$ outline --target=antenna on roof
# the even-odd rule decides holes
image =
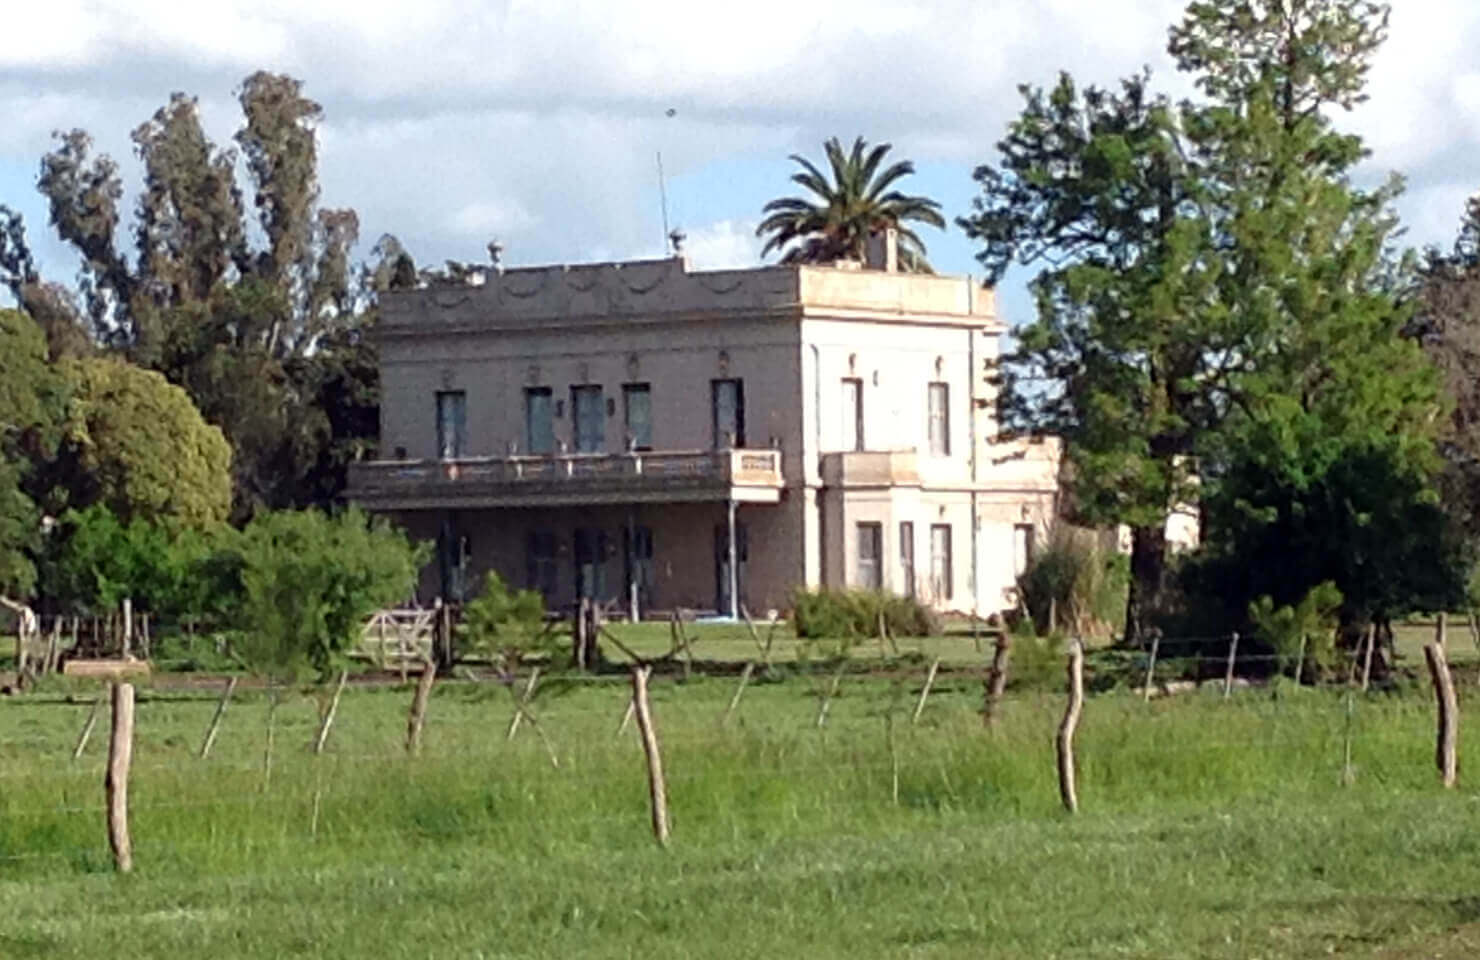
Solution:
[[[666,186],[661,154],[661,149],[656,153],[657,163],[658,182],[660,190],[660,202],[665,250],[667,249],[672,237],[669,226],[666,196]],[[676,115],[676,109],[670,107],[665,112],[665,117],[672,118]]]

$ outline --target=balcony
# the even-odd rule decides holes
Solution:
[[[823,484],[830,487],[870,487],[919,486],[920,480],[916,451],[867,451],[823,454],[821,465]]]
[[[783,486],[780,450],[722,450],[477,458],[440,461],[372,461],[349,465],[349,499],[374,510],[458,509],[610,503],[726,501],[777,503]]]

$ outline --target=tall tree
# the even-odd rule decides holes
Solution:
[[[84,260],[79,297],[97,340],[185,388],[207,419],[223,429],[234,450],[234,516],[243,520],[260,508],[330,502],[343,491],[343,459],[373,444],[375,421],[363,408],[376,400],[374,349],[361,331],[374,320],[373,268],[358,271],[350,261],[360,228],[354,211],[318,207],[317,128],[323,112],[294,78],[259,71],[245,79],[237,95],[245,120],[235,139],[250,180],[246,189],[236,181],[238,153],[212,144],[201,126],[196,99],[177,93],[132,135],[145,175],[133,222],[134,259],[129,260],[118,237],[122,186],[116,165],[107,156],[94,156],[87,133],[73,130],[43,160],[39,186],[50,202],[53,226]],[[46,325],[55,356],[82,352],[68,336],[78,325],[67,320],[68,297],[39,283],[18,219],[0,211],[0,276]],[[256,230],[248,221],[244,196],[250,196]],[[343,401],[348,409],[323,409]]]
[[[28,489],[35,464],[52,455],[65,402],[65,386],[47,361],[45,335],[22,311],[0,309],[0,595],[29,596],[35,583],[34,555],[40,544],[41,515]]]
[[[1429,250],[1423,264],[1417,293],[1415,314],[1407,332],[1421,344],[1439,372],[1450,403],[1449,414],[1440,432],[1440,452],[1445,464],[1440,486],[1444,505],[1451,520],[1461,528],[1470,542],[1480,544],[1480,195],[1469,199],[1458,237],[1451,250]]]
[[[1386,12],[1339,0],[1251,5],[1240,0],[1194,3],[1171,35],[1171,51],[1211,98],[1207,103],[1178,103],[1152,93],[1145,75],[1125,80],[1118,91],[1080,90],[1066,74],[1050,93],[1025,87],[1026,107],[1001,144],[1002,162],[976,170],[983,193],[962,226],[984,245],[979,257],[994,281],[1014,262],[1041,267],[1033,282],[1039,317],[1019,331],[1019,347],[1005,362],[1004,403],[1007,422],[1021,428],[1062,433],[1068,441],[1076,493],[1090,521],[1131,524],[1133,579],[1127,609],[1127,636],[1137,639],[1162,603],[1166,566],[1165,519],[1183,497],[1216,498],[1218,479],[1259,453],[1285,455],[1279,464],[1297,485],[1388,428],[1410,449],[1422,446],[1423,416],[1432,414],[1432,391],[1395,334],[1402,317],[1388,256],[1394,223],[1387,211],[1397,185],[1366,193],[1351,186],[1347,174],[1364,154],[1359,140],[1334,130],[1324,110],[1357,102],[1369,58],[1382,38]],[[1385,398],[1365,421],[1342,421],[1343,403]],[[1316,444],[1326,457],[1304,463],[1295,436]],[[1201,484],[1191,484],[1193,465],[1201,464]]]
[[[762,210],[765,216],[755,234],[768,238],[761,255],[783,250],[783,263],[821,263],[846,258],[864,260],[870,235],[886,228],[897,229],[900,261],[905,269],[929,272],[925,244],[908,224],[921,223],[944,229],[945,223],[936,201],[922,196],[907,195],[894,188],[899,180],[914,173],[913,162],[899,161],[880,169],[892,145],[886,143],[871,147],[860,136],[846,153],[836,136],[823,144],[831,179],[806,158],[794,154],[790,158],[804,169],[790,178],[817,198],[787,197],[769,201]]]

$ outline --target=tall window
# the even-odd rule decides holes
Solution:
[[[1016,576],[1021,576],[1026,572],[1032,561],[1034,542],[1034,526],[1030,523],[1015,524],[1014,531],[1014,572]]]
[[[605,413],[602,387],[598,385],[583,385],[571,387],[575,448],[578,453],[601,453],[605,447]]]
[[[856,527],[858,586],[863,589],[882,590],[882,525],[878,523],[858,523]]]
[[[542,455],[553,454],[555,447],[552,414],[553,401],[551,388],[547,387],[525,389],[526,451],[531,454]]]
[[[645,606],[650,602],[655,580],[653,537],[652,528],[645,526],[635,526],[623,529],[624,553],[626,560],[626,583],[637,585],[640,603]]]
[[[437,435],[438,458],[445,460],[457,459],[463,456],[465,449],[466,396],[464,391],[439,391],[436,395]]]
[[[931,581],[932,599],[936,601],[949,600],[953,597],[952,548],[951,528],[948,524],[931,525]]]
[[[743,381],[739,379],[718,379],[712,381],[712,406],[713,440],[715,449],[741,448],[745,447],[745,415]]]
[[[863,386],[861,379],[846,378],[841,381],[842,393],[842,449],[846,451],[862,451],[864,447]]]
[[[935,382],[928,385],[928,435],[930,455],[938,457],[950,456],[949,389],[948,383]]]
[[[716,610],[728,612],[730,604],[729,543],[727,524],[717,524],[714,528],[716,596]],[[739,597],[745,596],[746,573],[748,562],[748,526],[742,522],[736,522],[736,578]]]
[[[911,598],[916,597],[915,570],[915,551],[913,522],[906,521],[899,524],[899,555],[903,588],[902,593]]]
[[[529,589],[540,591],[548,604],[553,601],[558,585],[557,539],[554,533],[547,531],[532,531],[527,534],[526,545],[526,584]]]
[[[626,440],[636,450],[652,450],[651,396],[650,384],[645,383],[633,383],[623,385],[624,409]]]
[[[607,535],[604,531],[594,528],[577,528],[574,533],[574,553],[576,594],[578,598],[598,599],[605,597],[605,561],[608,551]]]

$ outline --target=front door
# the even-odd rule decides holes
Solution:
[[[718,524],[714,529],[716,593],[716,610],[722,614],[727,614],[730,608],[729,544],[726,524]],[[738,596],[745,596],[746,569],[748,558],[748,536],[745,524],[736,522],[736,547]]]
[[[471,549],[469,538],[462,533],[455,514],[449,512],[443,518],[438,540],[438,552],[443,598],[452,603],[463,603],[468,589],[467,570]]]
[[[607,539],[605,531],[595,528],[577,528],[574,535],[574,568],[576,595],[577,599],[590,599],[598,601],[605,596],[605,560],[607,552]]]

